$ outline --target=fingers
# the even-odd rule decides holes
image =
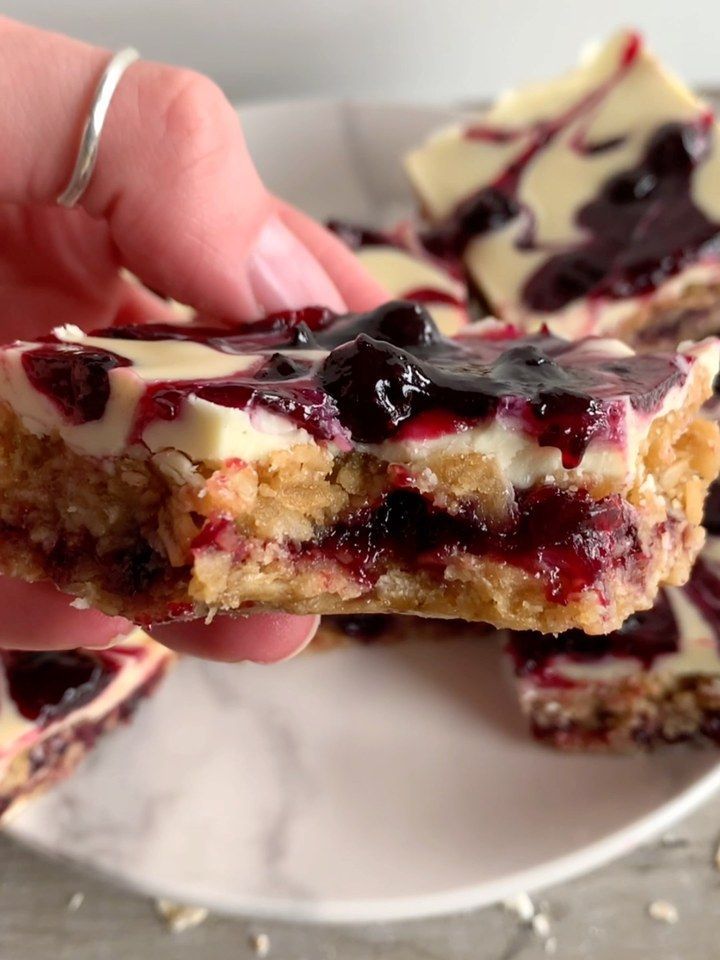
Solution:
[[[349,310],[358,311],[370,310],[389,299],[388,292],[367,273],[353,253],[336,237],[313,219],[290,205],[278,200],[281,219],[316,260],[331,279]]]
[[[77,609],[71,605],[69,598],[47,582],[29,583],[9,577],[0,577],[0,604],[4,612],[0,627],[0,648],[32,650],[61,650],[79,647],[104,648],[131,632],[135,626],[121,617],[108,617],[96,611]],[[251,617],[233,618],[218,618],[207,626],[201,621],[165,625],[151,630],[154,638],[179,652],[216,660],[232,662],[244,660],[265,663],[281,661],[297,654],[310,642],[318,627],[319,616],[294,617],[277,614],[258,614]]]
[[[260,663],[273,663],[290,658],[306,647],[313,637],[319,624],[319,616],[290,616],[279,614],[256,614],[250,617],[235,618],[218,616],[209,626],[197,621],[163,625],[152,629],[151,633],[153,637],[178,652],[202,657],[206,659],[230,662],[248,660]]]
[[[235,111],[215,85],[198,74],[140,60],[129,68],[115,91],[101,138],[97,167],[81,205],[94,217],[107,219],[120,260],[151,287],[211,314],[239,317],[256,314],[257,305],[245,272],[240,268],[269,213],[271,203],[249,157]],[[109,58],[109,52],[0,18],[0,47],[4,56],[0,77],[0,135],[6,157],[13,157],[0,171],[0,200],[18,203],[53,203],[72,171],[81,130],[95,86]]]
[[[324,304],[336,310],[369,308],[386,298],[383,290],[367,276],[346,247],[309,218],[269,197],[248,154],[236,112],[212,81],[193,72],[140,60],[128,69],[115,92],[101,136],[97,166],[81,205],[91,216],[107,220],[114,256],[151,288],[197,308],[198,312],[237,320],[253,318],[264,312],[312,304]],[[0,173],[0,202],[51,204],[65,186],[75,160],[79,137],[96,84],[110,56],[110,52],[0,18],[0,47],[3,53],[3,69],[0,73],[0,141],[13,162],[4,164]]]
[[[120,617],[108,617],[96,611],[76,609],[70,605],[70,599],[50,584],[43,582],[30,584],[13,578],[0,577],[0,605],[3,611],[3,616],[0,622],[0,648],[32,650],[59,650],[80,647],[104,648],[134,629],[132,624]]]

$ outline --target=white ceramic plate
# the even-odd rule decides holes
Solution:
[[[535,745],[527,737],[495,642],[460,640],[440,645],[421,641],[395,647],[348,647],[270,667],[181,663],[134,725],[113,735],[91,756],[77,776],[22,812],[8,830],[27,844],[98,869],[135,888],[227,912],[312,920],[386,920],[464,909],[569,878],[625,852],[693,809],[720,785],[717,754],[678,748],[636,758],[563,756]],[[397,161],[404,148],[449,115],[433,108],[304,103],[249,108],[244,123],[257,163],[274,189],[317,215],[341,215],[379,221],[397,213],[409,200]]]

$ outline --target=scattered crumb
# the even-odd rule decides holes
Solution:
[[[714,865],[716,869],[720,871],[720,845],[718,845],[715,851],[714,858]]]
[[[521,892],[515,896],[504,900],[502,904],[503,908],[509,912],[515,913],[523,923],[531,923],[535,914],[535,906],[529,895],[525,892]]]
[[[536,906],[530,896],[526,892],[522,892],[513,897],[506,900],[501,903],[504,909],[517,915],[520,922],[531,929],[534,935],[542,941],[546,953],[553,954],[557,948],[557,940],[551,933],[550,919],[545,911]]]
[[[546,940],[550,935],[550,923],[548,918],[543,912],[536,912],[532,919],[531,923],[533,931],[537,936],[544,940]]]
[[[75,609],[82,610],[89,609],[90,605],[88,601],[82,598],[78,597],[70,601],[70,606]]]
[[[249,939],[250,945],[257,957],[264,958],[269,955],[271,945],[269,936],[265,933],[252,934]]]
[[[65,908],[70,912],[76,912],[80,909],[84,902],[85,896],[83,892],[75,892],[70,898]]]
[[[156,910],[166,924],[169,930],[174,933],[180,933],[197,926],[204,922],[208,916],[208,910],[205,908],[182,905],[166,899],[160,899],[155,901]]]
[[[650,917],[654,920],[667,924],[676,924],[679,920],[679,914],[675,905],[669,901],[657,900],[649,904],[647,910]]]

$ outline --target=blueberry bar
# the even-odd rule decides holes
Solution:
[[[337,316],[319,307],[284,313],[235,329],[163,324],[107,329],[91,335],[69,326],[36,343],[16,342],[0,351],[0,567],[24,579],[46,578],[99,609],[145,623],[257,608],[309,613],[414,613],[554,632],[574,628],[605,634],[637,610],[650,607],[661,583],[683,583],[705,536],[700,524],[707,485],[719,474],[719,427],[698,415],[719,364],[720,344],[714,339],[670,353],[637,354],[618,341],[594,337],[574,343],[546,334],[519,338],[471,324],[453,339],[442,336],[423,305],[397,300],[368,313]]]
[[[100,737],[120,724],[130,720],[141,702],[155,690],[173,657],[168,650],[135,627],[111,648],[102,651],[74,650],[50,652],[0,651],[0,819],[10,813],[33,795],[69,775]]]
[[[720,537],[711,535],[685,587],[665,587],[652,610],[632,615],[620,629],[605,636],[590,636],[578,630],[552,636],[532,632],[512,634],[508,649],[515,670],[520,705],[529,720],[535,738],[564,750],[597,750],[630,751],[671,743],[691,741],[720,743]]]
[[[637,34],[625,32],[589,52],[578,67],[563,77],[506,94],[487,114],[437,134],[407,157],[407,169],[431,225],[422,240],[439,257],[464,257],[467,268],[497,316],[531,330],[549,322],[554,331],[572,338],[595,333],[671,343],[716,332],[720,325],[720,153],[717,127],[711,110],[659,64]]]
[[[330,220],[327,225],[356,255],[370,275],[379,282],[393,299],[408,300],[424,304],[438,328],[445,335],[452,336],[470,321],[467,285],[461,260],[438,259],[426,250],[411,222],[402,222],[391,230],[381,231],[344,220]]]

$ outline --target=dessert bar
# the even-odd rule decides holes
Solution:
[[[365,314],[337,316],[320,307],[278,314],[236,330],[166,324],[107,329],[90,335],[68,326],[35,343],[14,343],[0,350],[0,560],[5,571],[30,579],[45,577],[94,606],[145,623],[255,607],[309,613],[387,612],[459,617],[512,628],[603,633],[618,627],[634,611],[650,607],[661,583],[684,583],[705,535],[700,525],[706,488],[719,471],[718,427],[697,415],[712,389],[720,348],[714,339],[670,353],[637,354],[619,341],[595,338],[572,342],[544,334],[522,338],[471,324],[453,339],[442,336],[423,305],[398,300]]]
[[[631,751],[664,743],[708,740],[720,745],[720,536],[710,536],[686,586],[664,588],[652,610],[632,615],[620,630],[595,638],[576,630],[553,637],[536,633],[513,633],[508,648],[516,675],[520,706],[529,719],[534,737],[562,749]]]
[[[711,110],[659,64],[637,34],[625,32],[589,52],[577,68],[559,79],[514,91],[501,98],[487,114],[439,133],[408,156],[406,167],[431,225],[421,239],[431,252],[454,262],[459,255],[496,315],[529,330],[549,322],[554,331],[571,338],[598,332],[651,343],[656,333],[663,342],[675,344],[687,336],[695,339],[718,330],[720,318],[720,153],[717,127]]]
[[[111,648],[104,650],[78,650],[36,652],[0,650],[0,818],[33,794],[70,774],[99,737],[131,718],[141,701],[152,693],[162,678],[172,658],[171,652],[138,629],[133,629]]]

